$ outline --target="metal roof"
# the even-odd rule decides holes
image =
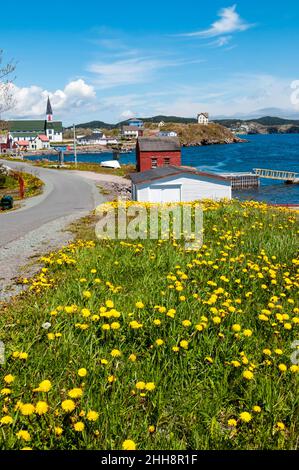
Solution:
[[[40,133],[40,132],[45,130],[45,120],[11,120],[13,121],[8,121],[9,130],[12,132],[36,132]]]
[[[178,137],[140,137],[137,144],[141,151],[180,151],[181,149],[180,143]]]
[[[164,166],[142,172],[134,173],[130,174],[131,179],[134,184],[140,184],[160,179],[185,173],[192,175],[202,176],[208,178],[215,179],[223,181],[230,182],[229,179],[222,176],[218,174],[203,172],[197,170],[191,167],[177,166]]]

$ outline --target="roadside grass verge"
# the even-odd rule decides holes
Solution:
[[[197,252],[187,252],[180,241],[97,241],[93,233],[94,218],[84,218],[74,230],[81,239],[43,259],[44,267],[38,277],[28,281],[29,291],[2,308],[0,316],[1,338],[5,346],[5,364],[1,365],[0,449],[120,449],[127,446],[143,449],[295,449],[298,445],[299,398],[298,391],[299,366],[291,362],[292,342],[298,339],[299,312],[298,305],[298,216],[286,210],[271,209],[262,204],[246,202],[206,202],[204,214],[204,246]]]
[[[24,179],[25,183],[25,193],[24,198],[29,198],[41,194],[44,183],[35,175],[24,172],[19,172]],[[19,193],[19,185],[18,180],[10,176],[5,177],[5,182],[3,186],[4,187],[0,186],[0,199],[5,195],[9,195],[13,196],[14,200],[21,200]]]

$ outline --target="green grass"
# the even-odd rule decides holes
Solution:
[[[25,192],[24,197],[27,198],[39,195],[42,191],[43,186],[43,182],[39,178],[34,175],[25,172],[21,172],[22,177],[24,178],[25,184]],[[19,183],[17,179],[11,176],[7,176],[5,179],[4,185],[0,187],[0,198],[5,195],[9,195],[13,196],[14,200],[21,200],[19,193]]]
[[[186,252],[181,244],[168,241],[96,241],[93,230],[94,218],[86,218],[74,229],[83,241],[78,241],[58,253],[51,254],[44,259],[45,271],[28,283],[31,290],[8,305],[3,305],[0,317],[1,339],[5,344],[6,362],[1,367],[2,377],[11,374],[16,378],[10,386],[2,380],[2,388],[11,388],[10,395],[0,394],[3,410],[0,419],[5,415],[13,416],[13,424],[0,426],[0,449],[19,449],[27,445],[34,449],[119,449],[127,438],[133,440],[138,449],[296,449],[298,440],[298,370],[291,364],[292,342],[298,339],[299,310],[296,297],[298,290],[298,227],[296,215],[287,211],[270,209],[256,203],[206,203],[204,217],[205,239],[200,252]],[[15,409],[17,402],[36,404],[38,400],[48,401],[49,411],[44,415],[22,416],[22,407]],[[83,397],[74,400],[76,407],[72,413],[65,413],[60,406],[74,386],[83,389]],[[50,380],[53,386],[48,393],[32,392],[45,379]],[[140,391],[135,386],[140,381],[156,383],[153,391]],[[21,429],[30,431],[31,440],[27,443],[15,435]],[[99,316],[108,299],[114,302],[114,310],[107,307],[110,317]],[[93,409],[100,414],[96,422],[90,422],[83,414]],[[241,422],[241,412],[250,412],[252,419],[249,423]],[[86,425],[83,432],[74,431],[74,422],[82,422]],[[27,360],[12,357],[15,351],[28,353]],[[103,325],[110,325],[119,322],[119,329],[103,330]],[[244,370],[252,370],[253,380],[243,378]],[[88,376],[81,378],[78,374],[79,368],[86,368]],[[55,436],[55,425],[64,429],[61,436]],[[113,348],[121,352],[121,357],[111,357]],[[143,326],[132,330],[130,322],[135,321]],[[228,426],[229,418],[237,421],[237,427]],[[41,326],[45,322],[51,322],[51,327],[47,331]],[[278,364],[286,364],[287,371],[280,371]],[[240,325],[241,332],[232,331],[233,325]],[[254,406],[262,408],[260,413],[252,411]],[[281,430],[276,426],[279,421],[286,427]],[[137,356],[135,363],[128,358],[133,354]],[[190,320],[191,326],[182,326],[185,320]],[[234,367],[231,361],[238,361],[241,367]],[[263,349],[271,349],[271,355],[267,356]],[[156,342],[157,338],[164,341],[159,347]],[[221,324],[215,323],[216,316],[221,318]],[[142,302],[145,306],[139,309],[137,302]],[[246,330],[251,330],[252,336],[246,336]],[[154,432],[149,432],[149,426],[155,426]],[[107,380],[112,376],[116,378],[112,383]],[[155,325],[154,320],[160,320],[160,326]],[[261,313],[270,320],[262,320]]]

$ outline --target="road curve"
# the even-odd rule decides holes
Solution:
[[[44,194],[27,200],[22,208],[11,212],[0,214],[0,247],[3,247],[9,243],[16,240],[54,220],[71,215],[76,219],[76,214],[80,217],[94,209],[103,200],[93,182],[74,174],[70,171],[39,168],[24,162],[14,162],[1,160],[2,163],[14,169],[21,169],[27,172],[32,173],[41,179],[45,183]]]

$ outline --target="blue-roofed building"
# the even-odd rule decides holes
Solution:
[[[129,126],[133,126],[141,128],[145,127],[144,126],[144,122],[140,119],[136,118],[132,118],[127,121],[127,122]]]

